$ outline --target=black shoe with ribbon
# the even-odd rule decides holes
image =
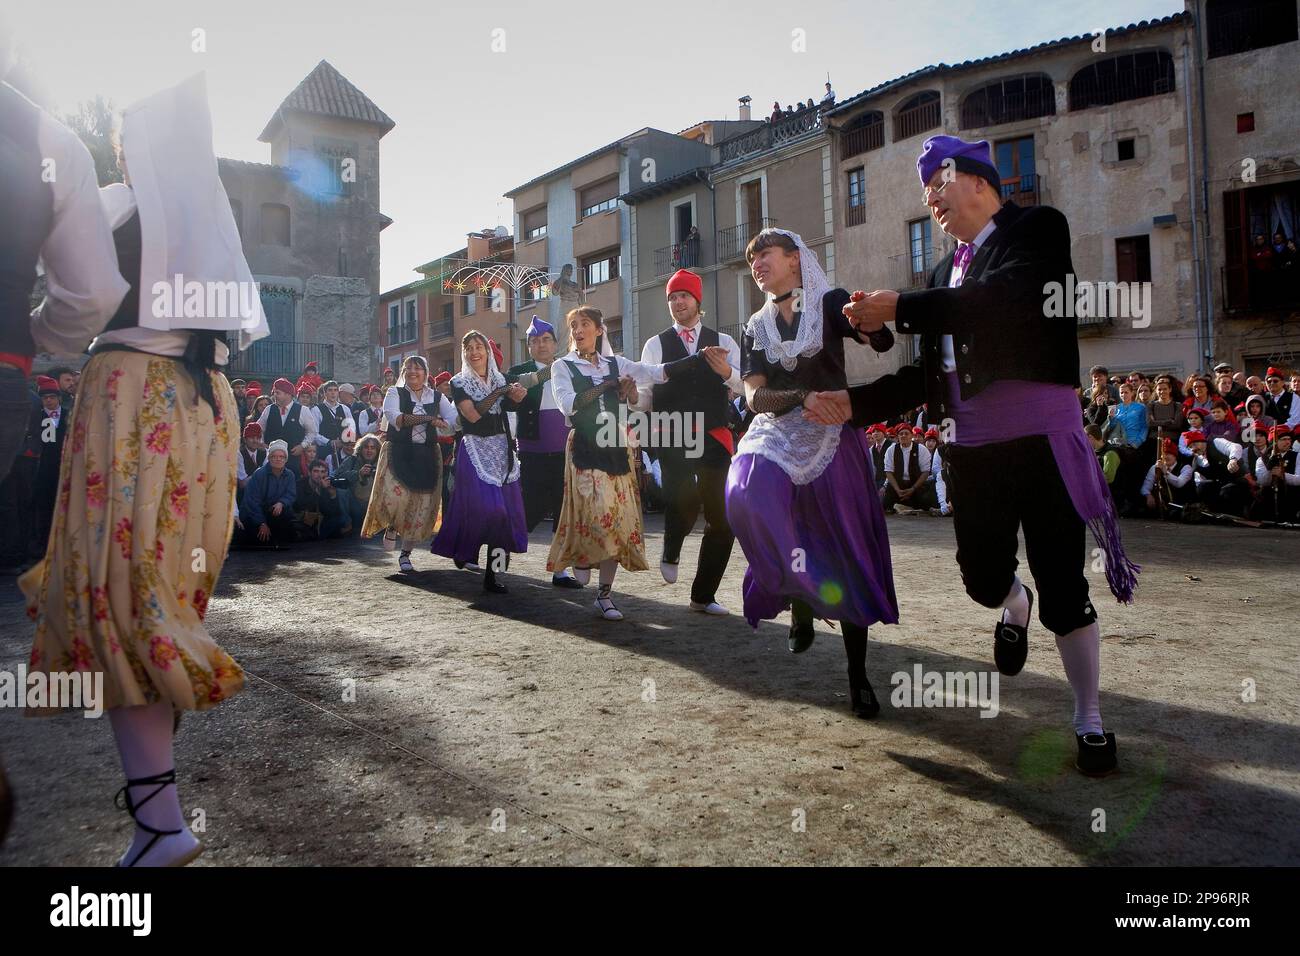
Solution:
[[[1026,661],[1028,648],[1027,637],[1028,622],[1024,627],[1000,621],[995,628],[994,658],[998,670],[1003,676],[1016,676],[1023,668]],[[1031,620],[1035,595],[1028,587],[1024,587],[1028,601],[1027,622]]]

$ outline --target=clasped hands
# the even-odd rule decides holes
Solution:
[[[868,334],[879,331],[885,324],[895,322],[899,294],[891,290],[877,290],[869,293],[859,290],[852,293],[848,304],[841,310],[853,327],[861,333]],[[853,413],[847,389],[824,392],[810,392],[805,398],[803,415],[806,420],[826,426],[841,425],[849,421]]]

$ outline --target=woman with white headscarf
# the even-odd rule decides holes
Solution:
[[[870,453],[863,432],[850,426],[822,426],[806,419],[802,410],[818,403],[817,391],[845,388],[844,340],[868,341],[877,352],[891,348],[894,336],[887,329],[861,339],[841,312],[850,295],[842,289],[832,289],[816,258],[796,233],[768,228],[750,242],[745,253],[755,282],[769,299],[749,320],[742,336],[742,374],[747,404],[756,414],[731,463],[726,492],[727,516],[749,561],[743,584],[744,614],[752,627],[791,608],[790,650],[798,654],[812,645],[814,617],[840,621],[848,660],[851,710],[859,717],[873,717],[880,706],[865,672],[868,625],[897,622],[898,614],[885,520],[874,486]]]
[[[37,628],[29,668],[50,675],[87,672],[103,676],[103,706],[109,714],[127,780],[117,797],[136,822],[134,839],[119,865],[181,866],[202,852],[183,815],[175,785],[172,738],[179,711],[209,709],[241,690],[245,678],[239,665],[210,637],[202,623],[231,541],[240,433],[236,399],[220,367],[229,360],[225,333],[237,333],[242,348],[268,331],[216,166],[203,76],[198,76],[125,110],[119,158],[127,182],[104,188],[100,197],[112,228],[120,270],[131,289],[103,334],[95,340],[81,379],[62,465],[55,519],[44,559],[19,581]],[[222,289],[221,306],[214,306],[213,288]]]
[[[477,563],[480,550],[486,545],[488,550],[483,586],[487,593],[505,593],[508,588],[497,580],[497,574],[507,570],[510,552],[521,553],[527,550],[528,531],[519,479],[519,464],[507,412],[520,404],[527,395],[524,385],[506,383],[495,344],[479,331],[471,330],[462,338],[462,369],[450,380],[451,397],[460,415],[461,433],[455,449],[455,479],[442,528],[433,541],[431,552],[454,560],[459,568]]]
[[[658,384],[705,361],[703,352],[666,364],[645,364],[614,355],[605,331],[602,313],[593,307],[580,307],[567,313],[571,350],[551,365],[551,380],[556,406],[573,426],[567,441],[563,503],[546,568],[554,574],[572,565],[576,579],[585,586],[595,565],[599,568],[597,608],[605,620],[623,620],[623,615],[611,599],[612,585],[619,565],[630,571],[646,570],[640,492],[635,467],[635,456],[625,429],[627,400],[636,393],[636,387]]]
[[[445,397],[429,384],[427,361],[420,355],[411,355],[402,362],[400,381],[384,395],[383,417],[389,427],[382,434],[382,445],[361,535],[365,539],[383,531],[385,550],[395,550],[400,539],[399,568],[404,572],[414,571],[410,558],[413,543],[421,542],[435,534],[441,501],[442,468],[435,430],[438,424],[448,422],[455,414]]]

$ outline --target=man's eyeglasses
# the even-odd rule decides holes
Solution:
[[[923,191],[923,203],[928,207],[933,197],[938,195],[950,184],[955,180],[946,178],[941,184],[936,187],[926,186]]]

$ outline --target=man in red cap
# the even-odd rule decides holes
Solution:
[[[1300,511],[1300,472],[1297,461],[1297,452],[1293,445],[1293,430],[1285,424],[1276,424],[1270,430],[1270,438],[1273,446],[1271,455],[1261,459],[1256,466],[1255,477],[1260,491],[1253,518],[1290,523],[1295,522]]]
[[[928,478],[932,465],[932,454],[916,437],[924,432],[905,422],[895,428],[896,444],[885,453],[885,473],[887,481],[883,501],[885,514],[893,514],[899,506],[910,510],[937,507],[937,501],[932,500]]]
[[[1285,370],[1278,367],[1269,367],[1266,372],[1265,381],[1267,391],[1266,404],[1266,414],[1279,423],[1288,425],[1293,431],[1300,423],[1300,398],[1287,388]]]
[[[442,461],[444,476],[450,476],[454,458],[456,436],[450,422],[445,434],[439,431],[437,438]],[[444,369],[432,378],[434,389],[450,400],[452,372]],[[443,480],[441,493],[444,512],[449,503],[453,481]]]
[[[877,494],[883,501],[887,479],[885,472],[885,455],[893,443],[891,439],[891,431],[885,423],[876,423],[869,426],[866,430],[871,443],[871,454]]]
[[[257,422],[250,422],[243,428],[243,439],[237,464],[237,504],[242,501],[245,486],[252,475],[265,461],[266,457],[265,445],[262,441],[263,429]]]
[[[703,509],[706,523],[690,600],[691,610],[722,616],[730,612],[718,602],[716,592],[725,571],[735,539],[726,517],[725,488],[735,441],[728,425],[729,390],[743,393],[739,374],[740,349],[734,338],[702,324],[703,281],[698,274],[682,268],[671,277],[666,289],[671,325],[645,341],[641,362],[656,365],[686,358],[704,349],[709,368],[675,377],[661,385],[640,388],[629,410],[643,413],[654,412],[657,423],[669,421],[664,412],[676,419],[666,432],[652,429],[650,445],[658,450],[665,509],[663,548],[660,566],[665,582],[676,583],[681,546]]]
[[[264,409],[258,422],[261,428],[264,442],[268,445],[277,439],[286,441],[289,463],[299,461],[305,443],[315,443],[318,430],[315,416],[294,400],[295,386],[287,378],[278,378],[272,386],[273,403]]]

